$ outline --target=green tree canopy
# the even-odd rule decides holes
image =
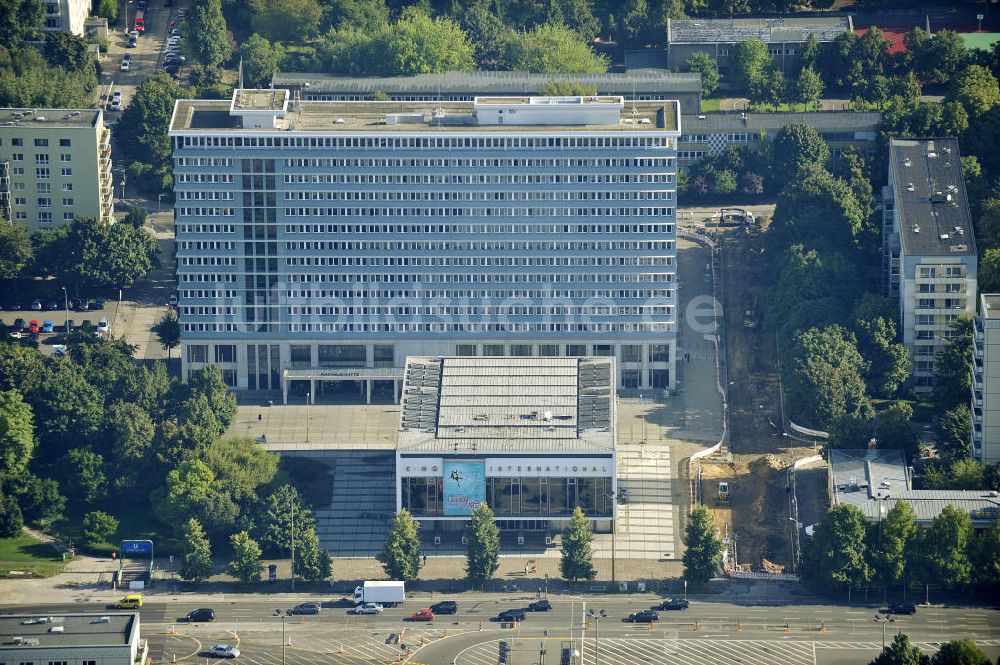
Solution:
[[[560,570],[563,577],[571,582],[575,582],[579,580],[592,580],[597,575],[592,562],[592,549],[593,535],[590,523],[580,506],[576,506],[573,513],[562,534],[561,556]]]
[[[260,507],[258,522],[258,539],[262,546],[270,552],[287,554],[291,552],[293,528],[296,544],[301,541],[305,532],[310,529],[314,529],[316,523],[311,511],[302,499],[297,489],[288,483],[279,486],[265,498]]]
[[[1000,245],[1000,198],[990,197],[982,201],[979,206],[979,214],[976,225],[976,236],[978,241],[987,248],[986,252],[996,252]],[[1000,278],[991,275],[989,284],[1000,283]],[[963,166],[965,166],[965,158],[963,158]],[[980,280],[984,281],[981,275]]]
[[[968,458],[960,458],[929,465],[923,472],[923,485],[929,489],[976,490],[984,487],[985,479],[984,468],[978,461]]]
[[[264,37],[255,33],[239,45],[239,53],[243,66],[243,78],[245,87],[264,88],[269,86],[273,76],[276,71],[283,52],[281,45],[277,42],[273,44]]]
[[[774,141],[773,153],[774,169],[787,178],[793,178],[796,174],[812,169],[817,165],[823,166],[830,159],[830,151],[826,142],[814,127],[804,124],[791,124],[784,127],[779,131]]]
[[[17,501],[14,497],[5,495],[0,492],[0,538],[13,538],[20,535],[24,524],[24,518]]]
[[[867,293],[856,303],[852,318],[852,329],[856,337],[859,351],[869,364],[864,376],[869,393],[883,397],[892,397],[907,378],[909,373],[909,355],[905,346],[897,341],[897,327],[898,309],[890,299],[880,295]]]
[[[108,542],[118,529],[119,525],[119,520],[113,516],[103,511],[93,511],[84,515],[83,520],[83,531],[84,539],[92,546],[103,544]]]
[[[972,536],[971,518],[966,511],[947,505],[933,521],[929,529],[925,532],[917,549],[921,561],[922,577],[921,582],[938,584],[946,588],[952,588],[968,584],[971,579],[971,563],[969,557],[969,547]]]
[[[978,65],[969,65],[956,76],[945,99],[950,102],[958,102],[963,107],[970,117],[979,117],[1000,103],[1000,85],[989,69]]]
[[[177,315],[174,311],[169,311],[150,329],[157,337],[160,344],[168,353],[168,361],[172,350],[181,344],[181,329]]]
[[[17,476],[26,470],[34,449],[34,416],[30,405],[24,401],[20,393],[15,390],[0,391],[0,481]]]
[[[216,478],[210,467],[204,462],[198,459],[189,459],[182,462],[167,474],[165,487],[153,492],[151,499],[153,510],[162,523],[179,531],[183,528],[189,518],[195,517],[209,533],[223,533],[235,523],[239,510],[229,493]]]
[[[802,104],[804,109],[817,104],[824,91],[824,84],[822,79],[818,73],[811,67],[806,67],[802,69],[792,85],[793,99],[796,102]]]
[[[971,638],[966,637],[957,640],[953,640],[942,644],[939,650],[931,659],[931,665],[992,665],[992,662]]]
[[[921,449],[918,435],[912,423],[913,411],[912,407],[906,402],[895,402],[878,414],[876,420],[875,435],[880,449],[898,449],[903,451],[907,461],[911,462],[921,456]]]
[[[72,364],[63,362],[57,364],[48,371],[38,387],[27,396],[35,415],[38,447],[37,455],[48,462],[56,460],[80,441],[87,441],[98,432],[104,417],[104,401],[98,390],[88,382],[79,368]]]
[[[204,452],[203,459],[224,487],[229,489],[240,502],[255,501],[257,488],[272,482],[277,474],[279,458],[277,454],[265,450],[258,445],[252,436],[228,436],[214,441]]]
[[[74,448],[68,452],[64,462],[64,469],[63,476],[66,480],[65,487],[68,495],[88,505],[92,505],[105,499],[107,495],[107,480],[104,470],[104,457],[88,448]]]
[[[934,387],[933,396],[938,408],[943,411],[968,402],[971,392],[971,380],[973,335],[972,330],[973,323],[971,315],[962,313],[950,325],[954,334],[934,363]]]
[[[938,419],[937,426],[938,437],[936,447],[939,455],[946,460],[967,459],[971,457],[971,437],[972,433],[971,416],[971,411],[968,404],[960,404],[941,415]]]
[[[490,579],[499,567],[499,554],[500,548],[499,529],[495,522],[494,513],[484,501],[477,506],[472,515],[466,531],[467,543],[467,563],[466,567],[467,577],[474,585],[482,586]]]
[[[564,25],[547,23],[522,34],[517,34],[509,43],[509,65],[513,70],[552,74],[579,73],[602,73],[607,71],[609,64],[605,57],[594,53],[588,44],[576,32]]]
[[[207,399],[213,413],[218,420],[221,429],[217,432],[220,436],[228,428],[236,414],[238,409],[235,396],[229,390],[225,383],[220,369],[214,363],[192,373],[188,380],[187,386],[190,396],[202,395]]]
[[[968,54],[961,36],[956,32],[945,29],[931,35],[917,27],[904,36],[906,64],[914,74],[924,81],[931,82],[948,83],[955,74],[967,63]]]
[[[233,40],[229,32],[222,11],[221,0],[194,0],[187,14],[185,22],[181,24],[187,52],[202,64],[216,66],[229,59],[233,51]],[[167,125],[163,127],[165,133]]]
[[[701,74],[701,88],[703,97],[709,97],[715,92],[719,85],[720,81],[720,76],[715,59],[706,52],[702,51],[696,51],[686,62],[686,68],[688,72],[695,72]]]
[[[684,579],[696,585],[706,584],[719,570],[721,563],[722,544],[718,536],[716,526],[711,514],[704,505],[696,505],[689,514],[684,537],[685,551],[683,556],[684,572]]]
[[[233,557],[229,565],[229,573],[243,584],[250,584],[260,580],[263,569],[261,558],[262,551],[260,545],[245,531],[231,535],[230,542],[233,552]]]
[[[23,45],[25,40],[32,39],[43,25],[43,4],[37,0],[0,0],[0,43],[7,49],[13,51],[19,50]]]
[[[299,42],[313,38],[318,34],[323,10],[318,0],[250,0],[249,8],[252,13],[251,24],[255,32],[277,42]]]
[[[323,0],[323,16],[322,23],[324,30],[330,27],[336,27],[340,28],[349,27],[364,31],[370,31],[381,25],[389,22],[389,9],[384,0]]]
[[[482,70],[505,70],[510,69],[508,46],[516,36],[515,31],[501,20],[491,8],[478,5],[466,8],[461,18],[461,25],[467,34],[474,49],[474,56],[476,67]]]
[[[854,259],[853,253],[857,248],[874,246],[873,233],[864,226],[865,217],[864,212],[853,191],[847,183],[818,168],[803,171],[803,177],[793,186],[786,187],[779,196],[766,244],[774,256],[793,244],[802,244],[807,249],[833,250]],[[777,163],[774,171],[779,174],[783,172]]]
[[[885,586],[897,584],[906,581],[906,556],[908,548],[912,546],[916,531],[915,520],[915,513],[909,502],[897,501],[881,520],[880,526],[869,531],[869,542],[867,546],[872,559],[871,564],[877,579]]]
[[[142,487],[142,480],[145,474],[151,471],[152,463],[152,445],[156,430],[155,424],[147,411],[137,404],[131,402],[119,401],[108,406],[104,431],[113,484],[117,490],[136,490]]]
[[[198,583],[206,580],[210,577],[212,569],[212,559],[211,544],[200,523],[196,518],[192,517],[185,523],[181,539],[182,547],[180,575],[182,579]]]
[[[800,569],[804,580],[817,587],[831,589],[844,586],[865,584],[871,579],[873,572],[868,562],[866,543],[867,523],[864,516],[856,506],[849,504],[839,504],[832,507],[816,526],[813,536],[802,541],[801,565]]]
[[[912,644],[905,633],[900,632],[895,635],[892,641],[869,665],[930,665],[930,658],[923,654],[918,647]]]
[[[769,54],[767,45],[759,39],[752,39],[735,44],[730,48],[729,61],[731,82],[734,88],[745,91],[749,90],[753,84],[767,78],[772,66],[772,60]]]
[[[1000,583],[1000,520],[993,520],[991,526],[974,537],[970,552],[973,581],[978,584],[993,585]]]
[[[321,546],[314,527],[310,527],[304,531],[300,541],[296,540],[294,568],[294,574],[301,576],[307,581],[314,582],[328,579],[332,572],[332,562],[328,551]]]
[[[11,280],[20,277],[25,268],[31,263],[34,255],[34,250],[26,228],[23,224],[6,221],[0,218],[0,279]]]
[[[409,511],[404,508],[396,515],[381,552],[376,557],[381,564],[387,576],[394,580],[412,580],[418,576],[421,565],[421,552],[419,534],[419,523],[414,519]]]
[[[584,83],[568,79],[552,79],[547,82],[540,94],[544,96],[590,96],[598,94],[597,85],[592,83]]]

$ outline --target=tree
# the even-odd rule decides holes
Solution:
[[[24,521],[22,513],[16,500],[12,497],[0,494],[0,538],[13,538],[20,535],[23,527]]]
[[[919,550],[923,563],[923,583],[933,582],[947,588],[952,588],[968,584],[971,578],[971,565],[968,553],[972,535],[971,519],[968,513],[951,505],[947,505],[933,521],[930,527],[924,534]]]
[[[970,557],[972,564],[973,581],[978,584],[993,585],[1000,583],[1000,520],[993,520],[991,526],[974,537],[970,552]]]
[[[46,59],[51,65],[71,71],[77,71],[84,70],[95,74],[93,57],[88,50],[88,44],[83,38],[67,32],[51,32],[45,34],[43,52]]]
[[[262,546],[270,551],[286,554],[291,552],[293,540],[292,533],[294,528],[294,540],[296,544],[301,541],[305,532],[315,527],[315,521],[309,509],[303,501],[297,489],[288,483],[278,487],[262,502],[258,526],[259,540]]]
[[[721,554],[723,547],[711,514],[704,505],[696,505],[689,514],[684,536],[685,551],[683,556],[684,572],[684,579],[696,585],[707,584],[718,572],[721,562]]]
[[[120,0],[98,0],[95,11],[95,15],[108,19],[109,23],[113,23],[117,21],[120,11]]]
[[[594,53],[588,44],[573,30],[563,25],[553,24],[540,25],[525,33],[515,35],[509,44],[509,63],[512,70],[553,74],[574,73],[603,73],[607,71],[609,63],[605,57]]]
[[[736,43],[730,50],[729,61],[733,88],[747,92],[754,83],[766,78],[772,66],[772,61],[766,44],[758,38]]]
[[[955,459],[949,462],[940,463],[929,465],[923,473],[923,486],[929,489],[948,490],[977,490],[984,487],[985,480],[984,467],[978,462],[972,459]]]
[[[324,12],[322,23],[325,29],[330,26],[354,28],[363,31],[369,31],[389,22],[389,10],[384,0],[326,0],[322,3]]]
[[[323,549],[320,545],[318,537],[314,528],[309,528],[303,532],[301,542],[297,541],[293,573],[308,581],[320,581],[330,577],[332,570],[331,558],[327,550]]]
[[[733,171],[727,170],[723,170],[716,173],[713,184],[713,192],[718,195],[723,196],[732,194],[737,191],[737,186],[736,175]]]
[[[930,658],[923,654],[918,647],[912,644],[906,634],[901,632],[896,634],[892,642],[868,665],[930,665]]]
[[[232,422],[238,410],[235,396],[230,392],[223,379],[220,369],[215,365],[209,365],[192,373],[188,381],[188,388],[191,395],[202,395],[207,399],[213,413],[218,420],[220,428],[217,435],[219,437]]]
[[[199,459],[188,459],[181,462],[167,474],[165,486],[151,494],[152,511],[162,523],[179,531],[190,517],[196,517],[210,535],[223,533],[235,523],[239,510],[229,493],[216,478],[214,473],[205,462]]]
[[[222,13],[221,0],[196,0],[192,5],[182,26],[187,52],[203,64],[216,66],[229,59],[233,51],[233,40],[228,31],[225,19]]]
[[[805,580],[817,587],[831,589],[845,585],[851,586],[868,583],[873,572],[869,564],[865,543],[867,522],[859,508],[850,504],[839,504],[832,507],[816,526],[813,536],[803,541],[800,570]]]
[[[31,458],[34,448],[34,417],[31,407],[23,399],[20,393],[15,390],[0,391],[0,480],[18,475],[26,469]]]
[[[593,535],[590,523],[580,506],[576,506],[572,515],[562,534],[561,559],[560,569],[563,577],[571,582],[575,582],[579,580],[592,580],[597,575],[592,562],[592,547]]]
[[[107,513],[100,511],[93,511],[84,515],[83,520],[83,536],[90,546],[94,547],[108,542],[118,529],[119,525],[118,519]]]
[[[804,110],[810,106],[816,104],[822,96],[824,89],[824,84],[822,79],[816,71],[811,67],[805,67],[800,72],[794,83],[793,89],[794,95],[794,101],[803,105]]]
[[[473,46],[476,68],[482,70],[505,70],[510,69],[508,48],[510,43],[516,36],[514,30],[500,19],[490,8],[483,6],[476,6],[466,9],[461,18],[461,24]]]
[[[122,221],[124,223],[135,228],[140,228],[144,226],[150,212],[145,208],[137,206],[131,206]]]
[[[950,325],[952,332],[951,339],[934,363],[934,383],[933,398],[939,409],[946,410],[967,402],[971,393],[972,346],[973,342],[972,328],[973,324],[972,317],[968,314],[960,314]]]
[[[966,404],[960,404],[947,411],[938,418],[937,426],[938,438],[936,447],[940,456],[947,460],[966,459],[971,458],[971,438],[972,432],[970,407]]]
[[[992,665],[991,661],[976,644],[971,638],[966,637],[958,640],[953,640],[942,644],[939,650],[931,659],[931,665]]]
[[[175,100],[181,97],[181,89],[165,72],[159,72],[138,85],[134,95],[116,125],[115,138],[123,158],[133,160],[137,163],[149,165],[148,172],[153,174],[168,171],[172,148],[167,132],[172,114]],[[189,26],[193,11],[184,25]],[[146,176],[147,180],[152,184],[152,177]]]
[[[970,117],[974,118],[982,115],[1000,103],[1000,85],[997,80],[987,68],[977,65],[969,65],[958,74],[954,80],[945,100],[949,102],[957,102],[962,105]]]
[[[790,178],[817,165],[823,166],[830,159],[830,153],[828,145],[815,128],[804,124],[791,124],[782,128],[775,138],[773,152],[774,170],[778,173]]]
[[[203,460],[215,474],[218,481],[232,492],[240,503],[255,502],[257,498],[255,492],[258,487],[271,483],[277,475],[279,458],[277,454],[263,450],[251,436],[227,436],[212,442],[203,454]]]
[[[544,96],[591,96],[599,94],[596,84],[590,83],[584,83],[567,79],[553,79],[546,82],[545,86],[540,94]]]
[[[30,522],[35,522],[45,527],[62,517],[66,502],[65,497],[60,494],[58,482],[50,478],[41,478],[25,471],[18,480],[11,486],[11,490],[15,492],[24,518]]]
[[[421,565],[421,554],[419,534],[419,523],[414,519],[409,511],[403,508],[395,517],[381,553],[376,558],[381,564],[387,576],[394,580],[412,580],[418,576]]]
[[[895,449],[902,450],[909,463],[921,456],[921,449],[917,432],[912,424],[913,410],[907,402],[895,402],[877,416],[876,422],[875,435],[880,449]]]
[[[474,585],[484,585],[493,575],[499,567],[499,554],[500,548],[499,529],[495,522],[494,514],[486,502],[481,502],[472,513],[471,520],[466,530],[467,544],[467,563],[466,567],[467,577]]]
[[[131,402],[119,401],[108,406],[105,428],[105,439],[108,453],[107,458],[111,463],[112,481],[117,490],[139,489],[142,485],[141,480],[147,472],[151,471],[152,464],[151,455],[156,428],[148,412],[139,405]]]
[[[868,418],[874,414],[861,375],[865,368],[865,361],[858,352],[853,336],[840,326],[830,326],[823,329],[812,328],[795,335],[792,347],[787,353],[783,363],[784,384],[792,418],[811,427],[824,429],[845,414]]]
[[[906,581],[906,555],[916,533],[915,513],[909,502],[897,501],[889,511],[885,514],[877,528],[870,531],[870,541],[867,546],[872,559],[872,566],[878,579],[884,587]]]
[[[702,97],[709,97],[715,92],[719,85],[720,77],[717,64],[714,58],[706,52],[702,51],[696,51],[686,62],[686,67],[688,72],[695,72],[701,74]]]
[[[870,393],[883,397],[892,397],[909,375],[909,355],[906,346],[897,342],[897,309],[891,300],[883,296],[867,293],[859,300],[854,309],[852,329],[856,336],[859,352],[870,363],[864,375],[866,384]]]
[[[980,213],[977,220],[976,229],[977,239],[988,248],[985,252],[996,252],[1000,245],[1000,198],[991,197],[983,200],[979,207]],[[996,282],[1000,283],[1000,278],[994,278]],[[963,168],[966,162],[963,157]]]
[[[107,480],[103,470],[105,458],[88,448],[74,448],[68,452],[64,464],[65,470],[62,475],[66,480],[66,488],[71,497],[78,499],[89,506],[105,499],[107,492]]]
[[[9,280],[17,279],[31,262],[34,256],[34,250],[26,228],[23,224],[5,221],[0,217],[0,279]]]
[[[37,0],[1,0],[0,5],[0,42],[8,51],[16,51],[21,48],[25,40],[33,38],[43,24],[43,5]]]
[[[39,452],[48,461],[57,459],[82,440],[88,440],[98,432],[104,415],[104,401],[98,390],[86,380],[81,370],[74,363],[58,363],[48,371],[38,387],[26,396],[35,414],[36,430]]]
[[[180,575],[182,579],[199,583],[204,581],[210,577],[212,569],[212,561],[211,544],[200,523],[196,518],[190,517],[184,526],[182,537],[182,549]]]
[[[231,536],[230,541],[233,552],[233,558],[229,565],[229,573],[244,585],[259,581],[263,570],[261,558],[262,551],[260,546],[245,530]]]
[[[175,311],[169,311],[150,329],[157,337],[160,344],[168,353],[168,362],[170,358],[172,349],[180,345],[181,339],[181,328]]]
[[[323,10],[318,0],[250,0],[251,22],[254,31],[274,41],[281,42],[301,42],[315,37],[318,33]]]
[[[242,71],[245,86],[253,88],[266,88],[270,83],[274,74],[277,70],[281,48],[279,44],[273,44],[259,34],[253,34],[238,47],[243,66]]]

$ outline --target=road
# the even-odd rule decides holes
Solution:
[[[431,624],[418,624],[405,620],[412,612],[431,603],[429,598],[408,601],[405,608],[392,608],[377,616],[354,616],[346,606],[327,601],[320,616],[282,616],[277,612],[311,599],[304,593],[301,598],[221,595],[213,597],[149,597],[141,612],[144,635],[150,639],[153,662],[194,662],[205,649],[218,642],[239,643],[243,661],[258,665],[268,665],[282,662],[307,663],[387,662],[397,657],[405,644],[409,663],[495,663],[499,640],[505,640],[519,655],[510,659],[510,664],[537,663],[539,645],[550,645],[550,653],[572,638],[579,649],[582,635],[583,663],[689,662],[731,663],[735,654],[741,654],[742,662],[779,663],[867,663],[882,645],[883,627],[887,641],[900,630],[928,649],[943,641],[970,636],[994,658],[1000,653],[1000,612],[976,607],[920,607],[916,615],[897,617],[893,623],[876,623],[876,608],[805,603],[786,605],[742,605],[696,598],[688,611],[660,612],[661,620],[651,628],[621,621],[628,613],[651,606],[657,601],[650,595],[595,597],[551,596],[552,612],[531,614],[515,629],[506,629],[490,619],[503,609],[526,606],[534,596],[467,593],[458,595],[459,613],[438,618]],[[101,604],[74,604],[3,607],[6,612],[46,614],[63,611],[105,611]],[[211,624],[188,625],[181,618],[196,607],[213,607],[218,618]],[[599,618],[603,607],[608,617]]]

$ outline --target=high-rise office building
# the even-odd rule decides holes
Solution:
[[[78,217],[93,217],[109,223],[113,222],[113,194],[110,131],[104,124],[102,110],[34,109],[0,109],[0,213],[6,219],[24,224],[31,231],[58,227]]]
[[[297,102],[285,90],[237,90],[231,101],[178,100],[169,129],[174,152],[178,276],[184,374],[214,362],[235,389],[309,393],[311,399],[347,380],[363,392],[399,390],[406,356],[615,356],[618,387],[673,388],[677,314],[675,198],[676,141],[680,133],[679,104],[674,101],[624,102],[621,97],[478,98],[471,102]]]

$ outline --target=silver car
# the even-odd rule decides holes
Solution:
[[[240,655],[240,651],[237,647],[224,644],[218,644],[211,647],[209,651],[212,656],[224,658],[238,658]]]
[[[355,607],[354,614],[378,614],[383,612],[384,608],[381,604],[375,603],[364,603]]]

